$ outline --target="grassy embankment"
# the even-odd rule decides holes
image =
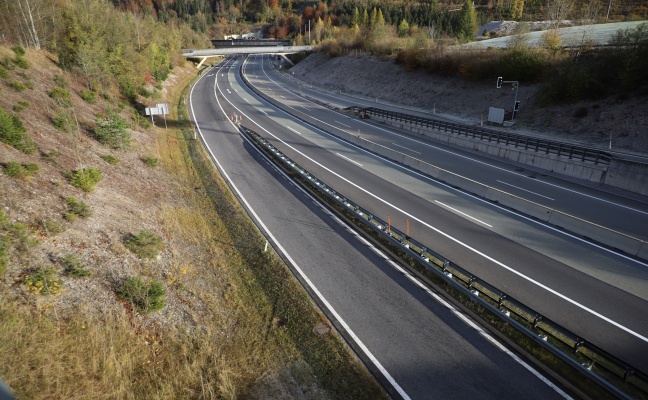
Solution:
[[[35,308],[21,298],[7,292],[0,304],[0,376],[20,398],[104,398],[137,399],[271,397],[346,398],[382,398],[384,394],[378,385],[334,334],[315,334],[313,328],[326,321],[275,253],[263,252],[264,240],[238,204],[206,156],[199,142],[193,141],[183,101],[192,77],[188,75],[171,96],[170,130],[157,129],[155,148],[140,149],[149,154],[159,154],[161,167],[173,184],[176,197],[184,199],[182,205],[166,203],[157,211],[161,228],[172,241],[166,244],[173,254],[183,246],[192,246],[192,258],[164,275],[167,296],[174,296],[190,306],[195,327],[143,324],[129,312],[98,313],[81,308],[71,316],[59,317],[56,308]],[[158,276],[153,263],[144,263],[138,267],[143,276]]]

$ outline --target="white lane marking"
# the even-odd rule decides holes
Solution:
[[[641,340],[648,343],[648,338],[619,323],[563,294],[497,260],[463,242],[426,222],[380,197],[318,162],[281,139],[250,118],[226,98],[225,98],[233,107],[258,127],[294,151],[330,173],[384,204],[400,212],[450,240],[503,268],[525,280],[533,284],[577,307],[599,318]],[[602,248],[601,246],[594,245],[594,246]],[[586,243],[590,243],[589,242],[582,240]]]
[[[257,110],[259,111],[267,116],[269,115],[263,110],[259,109]]]
[[[453,211],[471,219],[480,223],[487,226],[492,228],[492,225],[491,225],[471,216],[448,205],[445,204],[437,200],[435,200],[435,202]]]
[[[500,180],[497,180],[497,182],[510,186],[519,190],[520,190],[539,196],[553,201],[556,200],[547,196],[542,195],[538,193],[525,189],[511,184]]]
[[[250,102],[247,98],[243,98],[243,100],[249,104],[250,104]]]
[[[363,165],[343,155],[339,153],[337,153],[335,154],[347,160],[348,161],[353,163],[361,167],[363,166]]]
[[[396,143],[392,142],[392,144],[398,147],[400,147],[407,150],[417,154],[421,154],[422,153],[413,150],[407,147],[400,145]]]
[[[231,95],[231,91],[228,89],[226,89],[229,95],[230,93]]]
[[[380,156],[372,153],[361,147],[345,141],[326,131],[314,125],[309,123],[309,125],[323,134],[330,137],[333,140],[352,147],[361,152],[380,159],[384,162],[392,165],[398,168],[445,187],[451,190],[470,197],[491,207],[493,207],[553,231],[559,234],[567,236],[575,240],[596,248],[604,252],[613,254],[628,261],[638,264],[644,267],[648,267],[648,263],[643,262],[639,260],[597,244],[583,238],[534,219],[528,217],[522,214],[492,203],[482,198],[461,191],[456,188],[435,180],[417,171]],[[380,127],[371,125],[361,120],[359,122],[388,133],[413,142],[422,145],[461,157],[509,173],[527,178],[525,175],[514,172],[444,149],[419,141],[414,138],[396,133]],[[274,107],[279,111],[290,117],[297,123],[302,123],[303,121],[298,119],[293,115],[280,108]],[[349,132],[341,129],[329,124],[324,121],[312,118],[323,124],[347,133],[355,134],[355,132]],[[561,188],[562,187],[539,180],[534,181]],[[625,208],[643,213],[643,211],[630,208],[619,204],[613,203]],[[266,77],[273,82],[273,80],[266,73]],[[607,200],[600,199],[602,202]]]
[[[336,120],[333,121],[339,124],[348,128],[350,128],[352,127]]]
[[[238,93],[238,91],[235,87],[234,90],[234,91]]]
[[[221,74],[221,76],[224,76],[224,74]]]
[[[282,95],[280,95],[280,97],[285,99],[286,98]]]
[[[354,341],[386,378],[398,393],[405,399],[409,400],[410,398],[386,369],[382,365],[333,307],[287,252],[262,221],[226,172],[209,147],[205,146],[228,181],[262,228],[277,246],[278,250],[282,253],[311,289],[329,311]],[[193,107],[192,96],[193,90],[198,83],[203,78],[200,78],[192,88],[190,95],[190,105],[193,118],[199,133],[204,141],[204,137],[195,117],[195,113]],[[223,114],[225,113],[216,94],[216,89],[219,85],[215,79],[214,89],[216,100]],[[230,123],[237,132],[239,130],[231,120]],[[232,103],[228,101],[231,105],[238,110]]]
[[[288,126],[287,127],[288,129],[300,135],[301,135],[303,134],[294,129]]]
[[[304,106],[299,106],[307,110],[307,111],[311,111],[310,110],[308,107]]]

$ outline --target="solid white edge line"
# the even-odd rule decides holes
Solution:
[[[545,196],[535,192],[522,188],[506,182],[499,180],[496,181],[498,182],[505,185],[521,190],[535,195],[541,197],[554,201],[556,200],[550,197],[546,196]]]
[[[514,269],[486,254],[431,225],[417,217],[378,196],[357,184],[344,177],[308,156],[284,141],[264,128],[255,121],[251,119],[244,113],[230,102],[233,107],[244,115],[253,123],[286,146],[309,160],[314,164],[319,166],[333,175],[353,186],[377,200],[396,210],[452,241],[499,266],[575,306],[589,313],[647,343],[648,343],[648,338],[588,307],[582,304],[536,280]],[[611,251],[602,247],[584,240],[580,239],[583,242],[605,250],[618,256],[633,260],[630,258]],[[351,145],[369,154],[368,151],[357,146]],[[532,219],[510,212],[514,215],[530,220]],[[559,232],[559,230],[542,224],[539,224]],[[484,200],[472,195],[472,197],[486,203]],[[576,238],[576,237],[565,232],[565,235]],[[324,132],[334,138],[334,136],[319,129]],[[398,163],[387,161],[394,165]],[[401,165],[400,167],[412,172]],[[417,175],[425,176],[422,174],[417,172]],[[278,109],[289,115],[285,111]]]
[[[409,151],[417,154],[421,154],[420,152],[416,151],[413,150],[407,147],[400,145],[396,143],[392,142],[392,144],[398,147],[405,149]]]
[[[341,317],[328,301],[321,293],[278,241],[259,217],[251,206],[239,190],[208,146],[205,146],[207,150],[220,169],[227,180],[255,219],[276,245],[277,247],[312,290],[354,341],[385,377],[399,394],[405,399],[411,399],[407,394],[364,344],[345,321]],[[194,84],[190,93],[190,105],[194,122],[201,137],[205,143],[203,134],[196,120],[194,111],[192,98],[193,90],[202,77]],[[225,113],[216,95],[215,97],[223,114]],[[236,132],[240,132],[235,124],[230,121]],[[215,79],[215,85],[217,88],[217,79]]]
[[[363,165],[343,155],[339,153],[334,153],[337,155],[347,160],[348,161],[353,163],[361,167],[363,166]]]
[[[572,399],[567,394],[523,360],[510,351],[489,334],[466,317],[443,299],[412,276],[409,272],[405,270],[379,250],[371,245],[360,235],[356,234],[357,237],[362,239],[373,251],[384,259],[395,268],[408,276],[418,285],[425,289],[428,294],[432,296],[435,300],[449,309],[463,321],[475,329],[490,342],[521,365],[563,397],[567,399]],[[259,218],[245,199],[246,205],[254,214],[255,219],[262,225],[264,229],[281,250],[286,257],[341,324],[354,340],[394,387],[402,397],[409,400],[409,397],[400,386],[366,347],[328,302],[289,255]],[[242,195],[231,179],[227,174],[210,149],[206,146],[209,152],[218,165],[221,170],[225,174],[226,178],[235,189],[240,198],[244,199]],[[190,93],[190,104],[194,121],[201,136],[204,140],[203,134],[195,120],[192,98],[191,98],[195,84]],[[329,211],[323,205],[319,205],[324,209],[332,216],[343,226],[350,229],[346,224]],[[317,203],[318,201],[298,186],[301,191]],[[224,115],[224,111],[216,95],[216,100]],[[238,131],[233,122],[229,121],[232,126]],[[215,79],[215,86],[217,86],[217,79]]]
[[[286,126],[288,129],[300,135],[301,135],[303,134],[294,129],[288,126]]]

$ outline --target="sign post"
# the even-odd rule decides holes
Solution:
[[[151,117],[152,122],[153,126],[155,126],[154,119],[154,115],[163,115],[165,123],[165,129],[168,129],[166,121],[166,117],[165,116],[170,113],[169,112],[168,104],[164,103],[165,104],[157,104],[156,107],[149,107],[145,108],[146,115],[150,115]]]

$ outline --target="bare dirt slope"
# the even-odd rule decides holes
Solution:
[[[380,100],[430,110],[436,107],[436,112],[459,118],[469,123],[478,124],[482,118],[486,120],[490,106],[511,110],[514,102],[514,93],[508,86],[496,90],[495,81],[487,83],[458,78],[433,75],[420,71],[408,71],[402,66],[371,56],[344,56],[328,59],[323,53],[314,53],[291,69],[296,77],[306,82],[332,90],[361,95]],[[617,97],[608,98],[593,102],[584,102],[540,108],[537,101],[540,84],[530,85],[522,84],[517,99],[521,101],[521,109],[516,118],[517,123],[511,128],[502,128],[513,132],[547,136],[562,140],[575,141],[592,146],[608,147],[611,132],[614,148],[644,153],[648,152],[648,96],[632,97],[623,100]],[[587,109],[587,115],[580,118],[575,113],[582,108]]]

